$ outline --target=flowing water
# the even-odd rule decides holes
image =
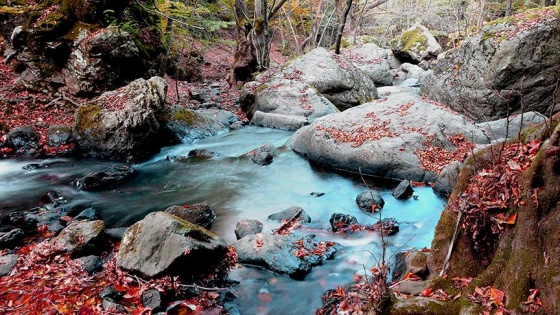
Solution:
[[[271,143],[278,147],[282,146],[293,133],[274,129],[248,127],[243,129],[200,141],[191,145],[185,144],[167,148],[147,162],[132,166],[139,174],[131,180],[110,191],[98,192],[78,191],[73,184],[75,179],[93,171],[98,171],[117,163],[88,160],[57,159],[40,162],[60,162],[46,168],[29,171],[22,170],[23,165],[38,161],[0,160],[0,216],[14,210],[25,210],[37,205],[42,195],[49,190],[55,190],[70,201],[70,205],[92,206],[98,209],[109,227],[127,226],[141,219],[150,212],[162,210],[171,205],[206,203],[216,212],[217,218],[210,229],[230,243],[235,240],[235,223],[242,218],[259,219],[264,225],[264,232],[278,228],[279,223],[267,221],[267,216],[295,205],[302,206],[312,219],[312,223],[297,231],[296,235],[315,234],[320,239],[339,242],[342,246],[333,259],[315,268],[301,281],[253,267],[242,267],[230,273],[230,278],[242,282],[232,290],[238,297],[232,304],[243,314],[311,314],[322,305],[321,296],[324,291],[352,282],[353,276],[371,268],[379,257],[381,240],[378,234],[364,231],[353,234],[331,234],[328,219],[335,212],[354,215],[361,224],[373,224],[378,220],[359,211],[354,198],[366,187],[359,176],[343,174],[312,165],[305,159],[287,149],[281,148],[273,163],[267,166],[259,166],[240,156],[264,143]],[[395,218],[400,224],[400,232],[387,238],[389,256],[396,251],[412,247],[429,247],[437,221],[444,206],[444,201],[433,194],[430,187],[415,187],[417,199],[397,200],[390,195],[395,183],[367,181],[367,186],[379,190],[386,203],[381,216]],[[219,153],[225,157],[213,158],[192,157],[183,162],[171,162],[165,159],[167,155],[185,155],[194,148],[203,148]],[[312,197],[311,192],[324,192],[322,197]]]

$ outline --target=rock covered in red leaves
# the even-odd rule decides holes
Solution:
[[[338,169],[385,178],[402,179],[417,181],[434,181],[434,175],[452,161],[462,161],[470,154],[477,143],[481,144],[488,143],[485,129],[442,105],[409,93],[397,93],[380,100],[376,100],[338,113],[318,118],[314,123],[299,130],[292,139],[291,148],[312,161]]]
[[[132,162],[138,162],[146,159],[160,150],[162,146],[173,143],[173,138],[169,136],[165,125],[166,113],[165,99],[167,87],[165,79],[158,77],[153,77],[148,80],[138,79],[119,89],[105,93],[91,103],[77,107],[75,118],[74,129],[78,146],[82,155],[100,158]]]
[[[101,220],[94,221],[89,221],[75,222],[71,223],[61,231],[59,235],[51,240],[57,249],[67,253],[74,253],[89,249],[92,249],[98,239],[102,234],[106,224]]]
[[[233,244],[237,252],[239,258],[239,262],[262,266],[275,272],[283,273],[297,278],[303,276],[311,270],[314,266],[322,263],[334,255],[337,250],[336,243],[315,240],[313,235],[298,239],[290,235],[274,235],[259,233],[252,235],[248,235],[240,239]]]
[[[210,272],[223,262],[228,251],[225,241],[204,228],[197,226],[174,215],[163,212],[155,212],[148,215],[142,220],[129,227],[123,237],[117,256],[117,266],[123,269],[138,273],[150,278],[165,275],[195,276]]]

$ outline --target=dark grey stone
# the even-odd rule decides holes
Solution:
[[[293,206],[291,207],[286,209],[280,212],[269,215],[268,218],[270,220],[281,222],[284,220],[288,220],[291,219],[297,214],[301,211],[301,214],[299,214],[298,220],[302,221],[302,223],[310,223],[311,219],[309,215],[301,207],[297,206]]]
[[[397,199],[405,199],[410,198],[413,194],[414,190],[411,185],[409,180],[402,180],[399,184],[394,190],[392,194],[392,196],[396,198]]]
[[[360,209],[365,212],[370,214],[376,211],[383,209],[385,203],[380,193],[374,190],[366,189],[359,194],[356,198],[356,203]]]

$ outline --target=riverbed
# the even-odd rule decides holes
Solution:
[[[172,205],[207,203],[216,213],[217,217],[210,229],[225,239],[228,245],[235,240],[235,223],[243,218],[257,219],[264,223],[264,233],[279,227],[279,223],[268,221],[267,216],[295,205],[302,207],[313,221],[296,231],[297,235],[313,234],[322,239],[340,243],[341,247],[333,259],[315,268],[302,280],[297,280],[252,266],[241,267],[231,272],[230,278],[241,282],[231,291],[238,297],[228,306],[236,309],[242,314],[312,314],[322,305],[321,296],[325,290],[353,282],[354,274],[363,274],[379,260],[381,239],[377,233],[364,231],[352,234],[333,234],[330,230],[329,217],[335,212],[354,215],[361,224],[374,224],[379,218],[379,213],[373,217],[360,211],[355,203],[356,196],[368,186],[379,191],[386,202],[381,214],[382,218],[394,218],[399,222],[400,232],[387,238],[389,258],[394,252],[413,247],[418,248],[429,247],[445,201],[434,194],[430,187],[414,187],[417,199],[397,200],[390,195],[396,183],[369,179],[363,180],[356,174],[344,174],[315,165],[283,146],[293,132],[251,126],[190,144],[183,144],[163,149],[161,153],[146,162],[132,166],[137,174],[132,180],[108,191],[88,192],[78,190],[74,184],[75,178],[119,163],[92,160],[58,159],[38,161],[42,163],[54,163],[51,167],[28,171],[22,169],[26,164],[39,162],[35,160],[0,160],[0,215],[4,216],[11,211],[26,210],[40,204],[41,195],[53,189],[69,201],[68,206],[96,207],[109,227],[129,226],[151,212],[163,210]],[[279,148],[279,154],[270,165],[260,166],[253,163],[250,158],[240,156],[265,143],[270,143]],[[218,153],[221,157],[191,157],[182,162],[172,162],[166,159],[167,155],[182,156],[195,148],[202,148]],[[325,193],[319,197],[312,196],[313,192]]]

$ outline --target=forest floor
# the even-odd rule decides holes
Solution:
[[[84,103],[88,99],[50,92],[31,92],[24,89],[19,80],[20,74],[16,73],[10,64],[6,64],[4,59],[0,56],[0,144],[6,141],[7,133],[14,128],[27,125],[35,127],[41,136],[39,145],[42,146],[48,142],[48,129],[50,125],[67,125],[72,126],[74,122],[74,113],[77,105]],[[226,80],[232,66],[235,47],[231,44],[235,38],[233,32],[224,30],[222,38],[227,40],[207,46],[199,44],[197,48],[201,54],[203,61],[199,70],[201,79],[195,82],[177,81],[171,76],[165,75],[168,85],[168,91],[166,101],[169,105],[179,105],[187,108],[196,109],[200,108],[202,104],[198,101],[192,99],[190,92],[195,89],[202,90],[211,88],[220,92],[211,100],[215,107],[232,112],[240,117],[242,121],[246,121],[246,117],[239,107],[238,102],[241,91],[238,87],[230,87]],[[278,48],[273,44],[270,57],[273,63],[282,64],[288,60],[280,53]],[[8,147],[0,150],[0,155],[12,153]],[[3,39],[0,37],[0,46],[3,46]]]

